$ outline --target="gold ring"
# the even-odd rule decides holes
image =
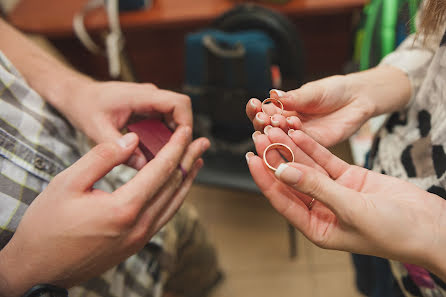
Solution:
[[[269,163],[267,160],[266,155],[269,150],[274,149],[284,149],[284,148],[290,152],[292,157],[292,160],[289,162],[294,162],[295,159],[294,154],[290,147],[284,144],[280,143],[275,143],[271,144],[264,150],[263,157],[264,162],[267,166],[269,168],[273,171],[275,172],[278,169],[269,164]]]
[[[281,115],[283,114],[284,108],[283,104],[280,100],[272,98],[268,98],[266,99],[262,102],[261,107],[263,113],[267,114],[264,109],[264,105],[267,103],[271,103],[270,102],[274,104],[275,105],[276,105],[275,102],[279,104],[281,109],[280,114]]]
[[[308,207],[309,210],[311,210],[314,202],[315,202],[315,201],[314,197],[309,204]]]

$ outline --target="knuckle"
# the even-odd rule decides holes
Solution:
[[[156,84],[151,83],[144,83],[144,86],[147,88],[153,89],[155,90],[159,88],[155,85]]]
[[[123,205],[125,206],[119,205],[115,206],[113,210],[114,216],[114,221],[118,230],[120,231],[124,230],[128,230],[132,228],[133,228],[137,221],[138,216],[138,212],[136,208],[131,206],[131,204],[127,204],[129,205]]]
[[[93,153],[99,158],[105,161],[115,160],[117,153],[117,149],[115,145],[110,143],[106,143],[108,144],[100,144],[93,148]]]
[[[319,179],[317,178],[315,178],[314,174],[310,174],[312,175],[307,175],[306,180],[304,184],[304,186],[306,194],[313,198],[321,197],[320,196],[321,194],[323,189],[322,185]]]
[[[191,106],[191,98],[189,96],[181,94],[179,98],[180,101],[187,106]]]
[[[146,243],[148,235],[148,233],[147,229],[143,226],[139,226],[135,228],[135,229],[131,234],[129,241],[134,245],[138,246],[142,246]]]

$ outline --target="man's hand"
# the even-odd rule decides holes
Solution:
[[[172,216],[180,206],[202,164],[201,155],[209,146],[208,139],[199,139],[191,143],[191,128],[187,126],[180,126],[157,156],[140,170],[135,177],[111,194],[93,188],[94,184],[116,166],[127,161],[137,146],[138,138],[134,133],[127,134],[113,142],[102,143],[94,148],[77,162],[54,178],[45,191],[40,194],[27,210],[14,236],[8,244],[0,253],[0,296],[19,296],[34,285],[41,283],[50,283],[68,288],[103,272],[122,261],[143,247],[148,241]],[[185,179],[178,168],[180,164],[189,173]]]
[[[192,114],[190,98],[185,95],[165,90],[161,90],[151,84],[141,84],[121,82],[97,82],[83,79],[71,92],[61,96],[59,100],[53,102],[56,108],[68,118],[73,125],[85,133],[90,138],[97,143],[117,140],[121,135],[120,130],[124,127],[132,114],[149,115],[163,117],[172,129],[180,125],[192,127]],[[142,168],[148,162],[138,148],[129,160],[128,164],[136,169]]]
[[[267,168],[262,159],[251,153],[247,154],[249,168],[256,183],[274,207],[309,239],[320,247],[374,255],[420,265],[427,268],[446,279],[445,258],[439,258],[446,243],[446,220],[444,214],[446,202],[438,196],[428,193],[409,183],[398,179],[373,172],[360,167],[349,165],[332,154],[302,131],[292,131],[289,138],[281,129],[273,128],[268,130],[268,136],[259,133],[255,135],[257,152],[260,156],[269,143],[278,142],[290,145],[296,156],[296,162],[280,166],[276,173]],[[275,166],[279,166],[280,156],[273,150],[268,159]],[[312,198],[316,199],[309,210]]]

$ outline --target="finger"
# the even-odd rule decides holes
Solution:
[[[270,128],[267,133],[269,139],[271,143],[280,143],[290,147],[294,154],[295,162],[301,163],[316,169],[321,172],[327,174],[323,168],[305,152],[301,150],[301,148],[295,144],[295,143],[282,129],[276,128]],[[292,129],[290,134],[294,133]]]
[[[270,125],[270,117],[264,113],[262,112],[258,112],[254,118],[253,123],[254,129],[258,131],[263,131],[264,127],[268,125]]]
[[[152,85],[147,85],[143,84],[141,85],[137,85],[132,88],[133,92],[130,96],[131,98],[129,103],[133,111],[140,113],[145,112],[150,112],[154,111],[165,114],[171,113],[173,119],[177,125],[182,125],[192,127],[193,122],[192,113],[191,102],[189,97],[185,95],[166,90],[154,89]]]
[[[275,127],[282,129],[284,131],[288,131],[288,126],[286,120],[286,119],[283,115],[277,114],[276,114],[272,116],[270,120],[272,126]]]
[[[190,173],[194,165],[200,157],[209,147],[210,143],[206,138],[202,138],[194,141],[188,148],[180,164],[183,169],[188,173],[186,177],[183,176],[183,172],[179,169],[175,170],[174,172],[166,183],[156,195],[147,205],[145,208],[150,208],[154,218],[156,217],[158,212],[168,203],[170,199],[180,186]]]
[[[109,142],[113,142],[117,140],[123,136],[119,130],[114,126],[113,126],[111,122],[100,120],[102,121],[97,125],[101,128],[101,132],[98,136],[94,141],[98,143]],[[146,158],[140,149],[136,147],[136,149],[126,163],[129,166],[138,170],[142,168],[147,162]]]
[[[273,172],[268,169],[263,165],[263,161],[260,157],[256,156],[252,153],[248,153],[246,157],[251,174],[256,184],[262,192],[269,200],[272,205],[276,210],[287,218],[295,226],[305,234],[310,233],[310,220],[309,222],[310,214],[307,205],[309,202],[304,202],[296,196],[290,187],[286,187],[275,177]]]
[[[265,134],[263,134],[259,131],[254,132],[252,137],[256,148],[257,154],[263,158],[265,149],[271,144],[271,142],[266,134],[272,127],[273,126],[268,126],[264,128]],[[282,163],[286,162],[281,155],[277,150],[269,150],[265,157],[270,165],[276,168]]]
[[[284,105],[284,109],[299,112],[312,112],[311,108],[317,106],[321,101],[324,96],[325,90],[321,83],[312,82],[304,85],[298,89],[286,92],[278,91],[280,92],[274,91],[271,92],[274,98],[278,98],[282,103]]]
[[[155,223],[151,229],[148,233],[152,233],[153,234],[157,231],[169,221],[178,210],[184,201],[199,171],[203,165],[203,161],[204,160],[200,159],[195,162],[192,169],[183,183],[169,202],[162,211],[160,216],[157,219]],[[149,222],[145,222],[146,225]]]
[[[300,119],[296,116],[291,116],[286,118],[286,121],[288,129],[299,130],[303,129],[302,128],[302,123]]]
[[[270,93],[270,98],[272,98],[278,100],[283,103],[283,99],[281,98],[287,94],[288,93],[283,91],[275,89],[271,89],[269,93]],[[285,117],[295,116],[299,114],[294,110],[289,108],[287,108],[284,103],[282,114]],[[278,108],[277,113],[280,114],[280,108]]]
[[[173,134],[168,142],[154,158],[129,181],[114,192],[117,197],[122,197],[121,200],[125,203],[132,203],[135,207],[139,208],[143,207],[148,200],[155,195],[166,182],[174,171],[177,170],[179,163],[190,142],[191,134],[191,128],[186,126],[180,126]]]
[[[275,173],[275,176],[280,180],[294,189],[311,197],[323,203],[338,215],[348,209],[357,209],[356,205],[359,199],[357,199],[358,193],[337,183],[327,176],[319,172],[314,169],[304,165],[296,163],[289,163],[287,164],[281,164]]]
[[[103,143],[96,146],[85,155],[66,170],[60,174],[66,185],[73,190],[84,191],[92,188],[95,183],[104,176],[116,166],[125,162],[130,156],[135,149],[138,143],[138,136],[134,133],[128,133],[114,142]]]
[[[312,138],[301,131],[291,131],[289,134],[293,142],[306,154],[334,179],[338,178],[349,168],[349,164],[334,155],[327,149],[318,143]]]
[[[260,100],[256,99],[257,98],[253,98],[249,100],[246,106],[246,113],[251,122],[252,121],[253,121],[257,113],[261,111],[261,104]]]

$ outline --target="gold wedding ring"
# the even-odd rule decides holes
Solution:
[[[282,115],[284,111],[284,107],[282,102],[280,100],[272,98],[268,98],[264,100],[261,105],[262,112],[268,115],[268,114],[264,109],[264,105],[268,103],[271,103],[275,105],[275,106],[279,105],[281,110],[280,113],[280,115]]]
[[[273,171],[275,172],[278,169],[269,164],[269,163],[267,160],[266,155],[268,151],[273,149],[282,150],[287,150],[291,155],[292,159],[291,161],[287,160],[290,162],[294,162],[295,158],[294,154],[290,147],[284,144],[280,143],[274,143],[272,144],[271,144],[264,150],[263,157],[264,162],[267,166],[269,168]]]
[[[315,201],[314,197],[309,204],[308,207],[309,210],[311,210]]]

